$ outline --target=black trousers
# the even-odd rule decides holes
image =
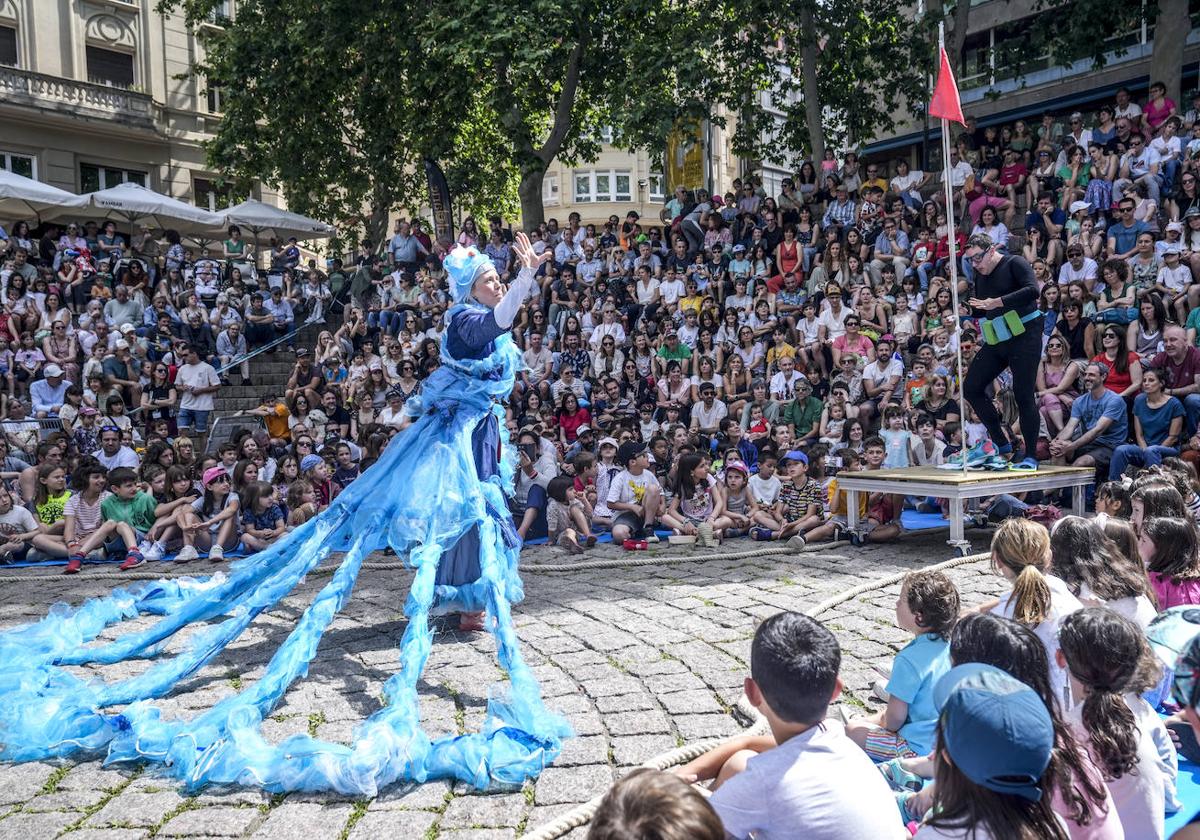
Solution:
[[[1009,436],[986,389],[1006,367],[1012,370],[1014,395],[1018,408],[1020,428],[1028,456],[1034,456],[1040,425],[1040,415],[1036,398],[1036,372],[1042,354],[1043,318],[1039,317],[1025,324],[1025,333],[994,345],[983,344],[968,368],[963,386],[965,400],[971,405],[981,422],[985,425],[992,440],[999,448],[1011,443]]]

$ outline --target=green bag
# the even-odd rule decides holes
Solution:
[[[1003,318],[1012,336],[1017,336],[1021,335],[1026,331],[1025,324],[1021,317],[1014,311],[1010,310],[1004,313]]]
[[[988,345],[993,345],[998,344],[1000,340],[997,335],[991,319],[981,319],[981,326],[984,342]]]

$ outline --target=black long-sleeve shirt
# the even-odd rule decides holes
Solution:
[[[974,292],[972,296],[980,299],[1001,298],[1001,307],[988,311],[972,308],[972,316],[998,317],[1010,309],[1022,317],[1034,310],[1038,299],[1038,290],[1035,276],[1031,266],[1022,256],[1004,255],[991,273],[986,274],[976,271],[974,278]]]

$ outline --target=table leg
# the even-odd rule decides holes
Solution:
[[[951,542],[957,544],[965,543],[964,524],[964,504],[962,498],[952,497],[949,499],[950,505],[950,524]]]
[[[1077,516],[1086,516],[1085,501],[1085,491],[1086,489],[1084,485],[1077,485],[1072,488],[1072,513]]]
[[[852,489],[847,490],[847,502],[848,506],[847,513],[848,525],[851,532],[857,533],[860,525],[859,518],[859,510],[858,499],[859,491]]]

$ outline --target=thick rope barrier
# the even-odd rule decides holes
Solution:
[[[768,730],[767,722],[749,703],[743,694],[734,706],[734,710],[744,718],[756,721],[738,734],[725,738],[712,738],[703,740],[659,754],[642,763],[639,767],[663,771],[695,759],[706,752],[735,738],[765,734]],[[573,830],[590,822],[605,794],[602,794],[565,813],[554,820],[520,836],[523,840],[554,840]],[[839,605],[868,592],[889,587],[901,582],[910,571],[904,571],[856,586],[806,610],[806,614],[815,617]],[[925,571],[940,571],[990,558],[990,553],[981,553],[952,559],[921,569]]]
[[[559,564],[539,563],[521,564],[520,572],[542,573],[561,572],[722,560],[746,559],[763,556],[823,553],[828,549],[848,545],[844,540],[812,545],[796,550],[781,546],[772,546],[745,551],[732,552],[663,554],[634,552],[620,558]],[[202,561],[197,561],[197,565],[186,567],[168,563],[156,572],[105,572],[97,574],[86,574],[68,578],[60,572],[33,574],[6,574],[0,571],[0,583],[52,581],[90,582],[97,581],[119,583],[130,581],[158,580],[164,577],[186,576],[200,570]],[[362,571],[412,571],[412,566],[401,561],[362,564]],[[336,564],[329,564],[310,571],[309,576],[331,575],[337,569]],[[210,566],[215,573],[224,570],[222,566]],[[832,559],[845,559],[834,554]]]

